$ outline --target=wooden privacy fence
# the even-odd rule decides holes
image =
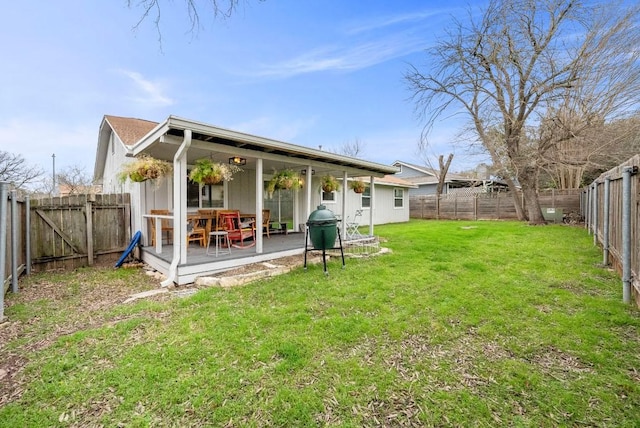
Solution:
[[[131,236],[130,225],[130,194],[92,195],[75,195],[31,200],[27,197],[19,201],[15,191],[8,192],[8,183],[0,183],[0,277],[3,281],[3,286],[0,292],[0,322],[4,315],[4,295],[10,289],[14,292],[18,292],[18,276],[24,272],[30,273],[31,269],[43,271],[54,268],[72,268],[89,265],[101,260],[112,261],[125,249]]]
[[[602,247],[604,265],[611,265],[622,275],[622,287],[623,301],[628,303],[635,298],[636,304],[640,308],[640,282],[638,278],[640,271],[640,251],[639,246],[640,234],[640,211],[638,207],[640,200],[640,175],[638,171],[640,164],[640,155],[636,155],[624,163],[602,174],[590,185],[583,192],[582,203],[586,226],[594,238],[594,243]]]
[[[463,219],[468,220],[517,219],[514,203],[514,198],[510,192],[502,193],[453,194],[441,195],[439,199],[434,195],[414,196],[410,198],[410,217],[424,219]],[[581,189],[569,189],[567,190],[548,190],[539,192],[539,200],[545,214],[552,212],[575,215],[580,215],[580,201]],[[523,203],[522,194],[518,193],[519,200]]]
[[[19,200],[15,191],[9,191],[9,187],[8,183],[0,183],[0,239],[2,242],[0,252],[0,277],[2,280],[2,289],[0,295],[0,321],[3,316],[3,299],[5,294],[10,288],[14,291],[17,291],[17,277],[27,270],[29,266],[26,255],[26,243],[24,239],[25,222],[28,205],[24,200]]]
[[[130,194],[91,194],[89,195],[76,195],[31,200],[31,221],[32,261],[35,269],[44,270],[55,268],[73,268],[79,266],[91,265],[103,256],[121,252],[125,249],[131,236],[130,229]]]

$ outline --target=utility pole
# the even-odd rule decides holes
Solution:
[[[53,169],[52,170],[52,180],[53,186],[52,195],[55,196],[57,195],[56,181],[55,162],[55,153],[53,153],[52,156]]]

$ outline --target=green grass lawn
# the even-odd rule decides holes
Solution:
[[[73,274],[35,275],[23,281],[21,295],[7,295],[9,327],[21,329],[0,349],[0,357],[24,364],[24,369],[12,376],[13,394],[0,408],[0,425],[10,427],[73,426],[381,426],[640,426],[640,312],[622,302],[620,277],[598,265],[602,256],[584,229],[557,225],[534,227],[515,222],[414,221],[375,228],[393,253],[366,259],[348,259],[344,271],[336,259],[329,263],[330,276],[324,277],[321,264],[233,289],[208,288],[186,298],[149,299],[127,304],[113,298],[117,290],[137,291],[155,286],[140,269],[82,269]],[[29,289],[41,287],[58,284],[51,296],[28,300]],[[97,290],[116,301],[112,306],[81,299]]]

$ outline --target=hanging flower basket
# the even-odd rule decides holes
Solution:
[[[207,158],[196,160],[194,168],[190,171],[189,178],[193,182],[206,185],[212,185],[221,183],[223,181],[229,181],[233,179],[233,174],[243,170],[237,166],[225,164],[220,162],[216,162]]]
[[[360,194],[364,192],[366,188],[366,184],[362,181],[358,179],[354,180],[349,183],[349,188],[350,188],[356,193]]]
[[[140,155],[135,161],[125,164],[118,175],[119,181],[124,182],[128,179],[134,182],[143,182],[147,180],[153,180],[163,177],[172,173],[173,169],[172,165],[170,162],[159,160],[147,155]]]
[[[275,190],[281,190],[298,189],[302,186],[302,181],[298,173],[294,171],[289,169],[285,169],[275,173],[272,178],[267,185],[267,191],[271,196]]]
[[[321,186],[323,191],[328,193],[329,192],[337,191],[341,188],[338,181],[334,176],[330,175],[326,175],[322,177],[321,178]]]

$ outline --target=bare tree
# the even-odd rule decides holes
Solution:
[[[79,194],[90,193],[92,189],[92,179],[83,166],[73,165],[65,168],[57,176],[57,181],[60,188],[60,192],[66,194]]]
[[[361,156],[364,149],[365,145],[359,138],[356,138],[353,142],[347,141],[338,149],[337,153],[347,156],[353,157],[357,157]]]
[[[240,0],[183,0],[188,17],[190,26],[190,32],[197,31],[200,27],[200,18],[202,13],[210,12],[214,18],[230,18],[239,5]],[[160,28],[163,6],[170,1],[166,0],[127,0],[127,5],[130,9],[134,7],[141,10],[141,14],[140,18],[133,29],[138,29],[143,22],[152,18],[157,31],[159,41],[163,40]]]
[[[441,114],[460,107],[471,122],[479,141],[492,157],[494,165],[500,169],[510,187],[521,186],[530,224],[544,224],[537,194],[539,177],[545,155],[559,142],[555,139],[540,139],[541,132],[535,132],[551,107],[561,106],[569,96],[573,103],[579,103],[591,114],[610,120],[634,112],[640,93],[640,28],[637,24],[640,5],[623,6],[622,2],[591,5],[578,0],[491,0],[479,20],[470,12],[466,24],[454,19],[454,28],[446,38],[427,51],[432,70],[425,74],[413,66],[405,76],[414,94],[417,111],[423,114],[426,121],[425,129],[430,129]],[[521,219],[528,218],[516,198],[516,208]]]
[[[3,181],[9,182],[17,189],[21,189],[39,179],[43,174],[41,167],[28,165],[26,161],[22,155],[4,151],[0,151],[0,180]]]
[[[541,124],[539,137],[541,141],[551,140],[550,147],[544,158],[543,168],[551,180],[553,187],[561,189],[578,188],[585,184],[585,178],[592,178],[622,162],[640,151],[640,121],[638,117],[606,123],[605,118],[595,116],[589,112],[583,112],[580,106],[565,106],[561,111],[549,110],[554,113],[547,116]]]

